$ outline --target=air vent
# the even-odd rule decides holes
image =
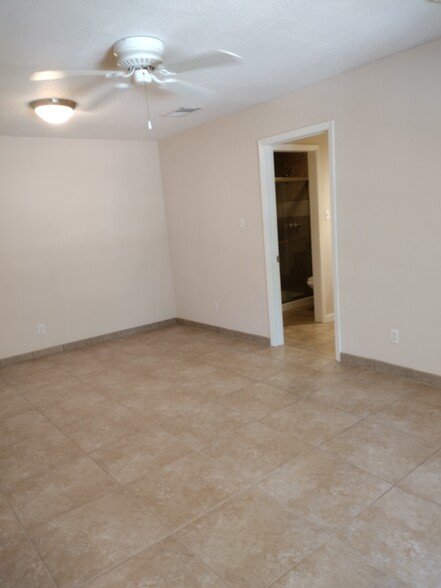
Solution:
[[[195,112],[201,109],[200,107],[180,107],[179,109],[163,115],[161,116],[168,117],[181,117],[186,116]]]

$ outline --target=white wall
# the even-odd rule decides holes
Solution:
[[[175,317],[175,309],[157,144],[153,142],[12,138],[3,136],[0,140],[0,266],[1,270],[0,339],[0,358]],[[37,326],[40,322],[46,325],[47,335],[37,336]]]
[[[257,145],[257,140],[330,120],[335,120],[337,223],[342,351],[437,374],[441,373],[441,279],[440,264],[441,174],[439,137],[441,132],[441,77],[440,73],[441,44],[439,40],[333,78],[282,98],[204,126],[162,142],[160,149],[178,312],[182,317],[266,336],[269,332],[266,293]],[[400,345],[392,345],[388,339],[391,326],[401,331]],[[246,230],[239,229],[239,217],[246,218]],[[219,313],[214,312],[213,301],[219,301]]]

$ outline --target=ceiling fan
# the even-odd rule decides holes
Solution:
[[[165,47],[162,40],[151,36],[134,36],[121,39],[113,45],[113,51],[120,69],[112,70],[62,70],[40,71],[31,74],[30,81],[45,81],[58,80],[73,77],[100,77],[124,81],[130,78],[137,85],[154,85],[164,89],[180,91],[187,89],[198,91],[206,91],[206,89],[191,83],[178,79],[175,74],[198,69],[229,65],[242,62],[242,58],[234,53],[222,50],[212,51],[191,57],[185,60],[169,63],[163,63]]]

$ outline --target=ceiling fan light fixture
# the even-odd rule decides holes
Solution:
[[[66,99],[54,98],[47,98],[35,100],[29,103],[30,108],[34,110],[34,111],[41,119],[50,124],[62,124],[71,118],[77,105],[74,101]]]

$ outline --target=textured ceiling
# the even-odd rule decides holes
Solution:
[[[441,5],[426,0],[78,0],[72,2],[61,0],[0,0],[0,135],[130,139],[160,139],[217,118],[269,100],[331,76],[441,36]],[[116,68],[111,49],[115,40],[132,35],[149,35],[161,38],[165,42],[167,62],[215,49],[231,51],[243,56],[244,64],[210,70],[206,69],[180,75],[181,79],[216,90],[212,95],[178,95],[156,90],[150,90],[150,103],[154,129],[147,131],[145,98],[142,87],[106,93],[109,82],[91,78],[80,78],[47,82],[30,82],[29,75],[36,70]],[[38,119],[27,106],[30,100],[49,96],[75,99],[79,105],[74,117],[63,127],[49,126]],[[184,118],[162,118],[163,114],[181,107],[199,106],[203,109]]]

